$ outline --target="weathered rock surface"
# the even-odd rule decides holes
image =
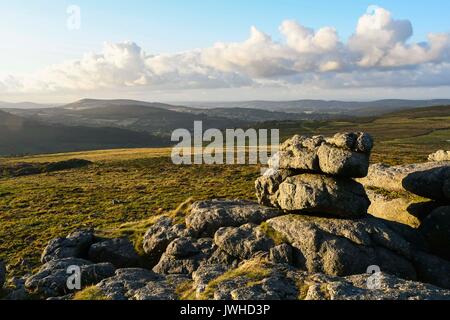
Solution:
[[[327,139],[321,136],[316,136],[311,138],[303,137],[297,135],[283,143],[278,153],[269,160],[269,165],[274,168],[302,170],[308,172],[322,173],[347,177],[364,177],[367,173],[369,165],[369,159],[370,153],[373,147],[373,141],[369,134],[362,133],[341,133]]]
[[[330,284],[326,286],[331,300],[450,300],[450,291],[435,286],[422,283],[404,280],[388,274],[382,273],[378,273],[376,277],[366,274],[347,277],[346,280],[356,288],[353,289],[344,284]],[[368,288],[367,285],[369,283],[375,284],[375,288]]]
[[[118,269],[115,274],[115,275],[100,282],[97,287],[101,292],[102,294],[112,300],[172,300],[177,299],[176,291],[176,287],[188,279],[181,277],[165,277],[145,269],[135,268],[131,268],[127,269]]]
[[[425,238],[428,244],[431,251],[435,254],[445,259],[450,261],[450,206],[438,208],[425,218],[419,230]]]
[[[435,153],[429,155],[428,160],[431,161],[437,162],[450,161],[450,151],[449,151],[440,150]]]
[[[222,250],[235,257],[237,257],[243,260],[250,259],[259,253],[269,253],[270,249],[275,246],[274,241],[265,235],[262,231],[258,229],[256,225],[251,224],[247,224],[236,228],[232,227],[222,228],[217,231],[214,237],[215,244]]]
[[[66,258],[87,258],[90,246],[94,243],[95,239],[94,234],[90,231],[78,231],[71,234],[65,238],[58,238],[51,240],[47,246],[44,250],[41,257],[41,262],[44,263],[54,260],[60,260]]]
[[[383,164],[376,164],[369,167],[368,177],[357,180],[366,187],[372,187],[392,191],[402,192],[406,191],[419,196],[435,200],[450,200],[450,165],[446,163],[434,162],[428,162],[430,163],[412,164],[390,167]]]
[[[154,225],[149,228],[144,236],[143,241],[143,247],[145,252],[148,256],[148,258],[154,266],[159,260],[169,244],[177,238],[182,237],[189,236],[189,232],[184,225],[174,223],[173,219],[167,217],[163,217],[154,224]]]
[[[90,261],[97,262],[109,262],[118,268],[136,267],[140,267],[140,258],[134,248],[133,244],[129,240],[124,238],[118,239],[110,239],[93,244],[90,248],[88,253]]]
[[[59,260],[52,260],[43,265],[36,274],[27,279],[25,283],[26,289],[39,296],[44,298],[61,296],[71,293],[67,285],[67,280],[72,273],[68,273],[68,268],[71,266],[79,266],[81,273],[81,283],[82,287],[95,284],[106,278],[111,277],[114,273],[115,269],[113,265],[109,263],[94,264],[86,260],[75,258],[67,258]]]
[[[370,265],[378,265],[384,271],[403,278],[415,280],[417,278],[415,269],[411,259],[414,251],[410,243],[380,220],[370,217],[354,220],[332,219],[302,216],[290,215],[272,219],[267,222],[272,228],[287,238],[295,250],[294,259],[297,266],[311,273],[321,273],[338,276],[346,276],[365,273]]]
[[[417,228],[421,225],[421,221],[435,209],[439,207],[441,203],[434,201],[428,201],[425,199],[420,199],[415,197],[411,197],[407,195],[401,196],[398,193],[391,197],[390,195],[375,189],[367,189],[366,192],[371,202],[368,212],[372,215],[379,218],[404,224],[412,227]]]
[[[255,182],[256,195],[260,204],[267,206],[277,206],[276,198],[276,194],[279,189],[280,184],[288,178],[296,175],[296,171],[294,170],[283,169],[277,170],[270,168],[261,176]]]
[[[366,214],[370,204],[369,200],[362,185],[350,179],[340,179],[322,175],[308,174],[303,174],[296,176],[287,178],[284,182],[280,184],[278,192],[276,194],[276,203],[282,209],[288,211],[301,211],[314,212],[342,217],[358,217]]]
[[[208,238],[197,239],[189,238],[178,238],[169,244],[165,252],[162,256],[159,262],[153,269],[153,271],[162,274],[178,274],[191,275],[200,265],[200,263],[210,258],[215,248],[212,239]]]
[[[271,262],[279,264],[292,264],[293,262],[293,249],[290,245],[286,244],[282,244],[271,248],[270,251],[269,257]]]
[[[3,289],[3,286],[6,280],[6,269],[4,264],[1,260],[0,263],[0,291],[2,287]]]
[[[266,220],[284,214],[278,210],[258,205],[252,202],[237,200],[233,201],[225,200],[198,201],[192,205],[191,213],[187,216],[186,221],[188,228],[192,230],[200,236],[209,237],[213,237],[216,231],[223,227],[236,227],[248,223],[253,223],[258,224]]]
[[[347,300],[450,300],[450,291],[434,286],[417,282],[409,281],[384,273],[354,275],[347,277],[328,276],[320,273],[312,274],[292,268],[283,264],[276,264],[264,263],[264,268],[269,271],[253,282],[245,273],[235,277],[222,279],[216,282],[213,292],[209,292],[209,297],[218,300]]]

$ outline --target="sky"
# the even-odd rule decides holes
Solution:
[[[282,100],[313,98],[318,99],[368,100],[390,98],[450,98],[450,2],[445,0],[410,1],[362,0],[321,1],[283,0],[172,0],[122,1],[0,0],[0,101],[67,102],[83,98],[127,98],[155,101]]]

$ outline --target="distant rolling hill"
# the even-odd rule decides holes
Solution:
[[[169,141],[145,133],[116,128],[97,128],[78,126],[72,126],[52,125],[10,114],[0,110],[0,155],[13,155],[47,153],[88,150],[122,148],[151,147],[156,147],[169,145]]]
[[[30,102],[23,102],[13,103],[0,101],[0,109],[36,109],[49,108],[57,106],[58,105],[50,104],[41,104]]]
[[[187,105],[199,108],[246,108],[289,113],[325,114],[336,115],[358,116],[359,117],[374,116],[396,111],[401,110],[420,107],[427,107],[445,105],[450,105],[450,99],[418,100],[387,99],[381,100],[365,102],[349,101],[304,100],[284,101],[260,101],[228,102],[211,102],[191,103]]]
[[[29,110],[14,109],[8,111],[19,116],[51,124],[57,124],[69,126],[108,127],[120,128],[134,131],[147,132],[158,136],[169,137],[174,130],[181,128],[191,130],[193,129],[194,121],[202,121],[205,128],[219,128],[217,129],[243,127],[251,122],[243,116],[226,117],[191,108],[174,106],[157,103],[151,103],[128,100],[88,100],[86,99],[56,108],[37,109]]]

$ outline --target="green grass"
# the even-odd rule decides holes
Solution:
[[[77,292],[74,296],[73,300],[78,300],[82,301],[84,300],[89,301],[93,301],[112,300],[106,296],[102,293],[100,289],[99,290],[96,286],[92,286],[86,288],[81,291]]]
[[[270,276],[271,272],[271,269],[266,267],[267,261],[263,258],[258,258],[258,257],[251,260],[248,260],[235,269],[230,270],[226,272],[222,275],[208,283],[208,284],[204,292],[200,295],[200,299],[209,299],[213,298],[214,291],[223,282],[242,277],[247,280],[247,286],[252,286],[258,283],[262,280]]]
[[[254,166],[175,166],[168,157],[154,157],[130,159],[128,154],[123,161],[120,155],[98,163],[86,168],[15,178],[0,179],[0,258],[17,267],[12,268],[17,275],[30,271],[23,267],[29,264],[34,267],[38,266],[40,254],[49,240],[55,237],[64,236],[73,231],[82,228],[94,228],[103,234],[111,236],[130,236],[138,246],[141,236],[150,225],[154,223],[154,218],[163,214],[169,214],[182,219],[182,212],[187,209],[178,206],[189,199],[230,198],[254,199],[253,182],[259,174],[259,169]]]

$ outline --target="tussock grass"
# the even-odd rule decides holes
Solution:
[[[179,285],[176,289],[176,293],[178,296],[180,300],[197,300],[196,290],[195,289],[193,285],[193,281],[187,281]]]
[[[259,227],[262,232],[268,237],[272,239],[276,245],[280,245],[284,243],[289,243],[288,239],[282,234],[270,226],[267,222],[262,222]]]
[[[96,301],[107,300],[111,300],[111,299],[103,294],[100,289],[95,286],[90,286],[80,291],[75,294],[73,300],[79,300]]]
[[[267,259],[261,256],[244,262],[241,265],[235,269],[230,270],[225,273],[217,278],[211,281],[207,286],[204,292],[200,295],[200,299],[204,299],[205,300],[213,298],[214,291],[221,283],[237,278],[242,277],[248,280],[246,284],[251,286],[266,278],[270,276],[271,272],[271,268],[267,267],[268,264]]]

